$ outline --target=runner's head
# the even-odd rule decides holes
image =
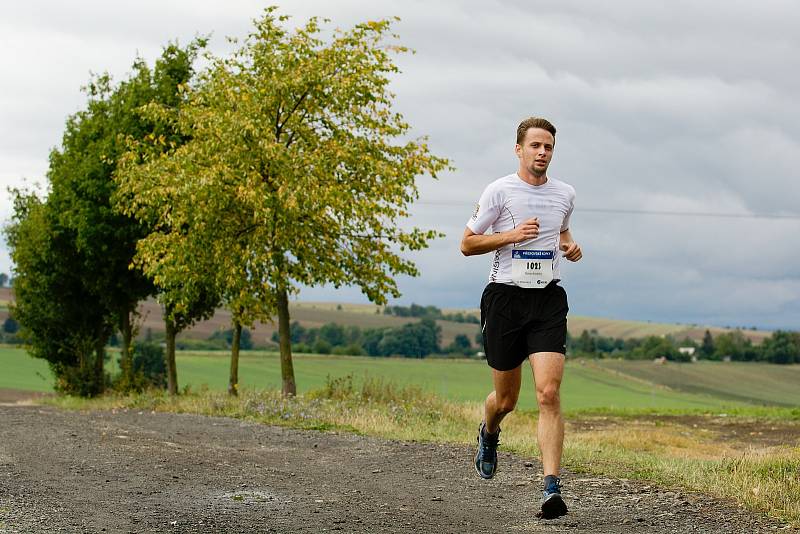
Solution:
[[[517,140],[515,151],[520,161],[520,167],[535,176],[544,176],[551,160],[555,143],[556,128],[547,119],[536,117],[531,117],[522,121],[517,128]]]

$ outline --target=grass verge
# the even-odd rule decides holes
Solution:
[[[800,527],[800,448],[785,446],[750,446],[722,438],[714,433],[632,412],[592,414],[585,411],[567,416],[569,427],[564,449],[564,464],[575,471],[619,478],[646,480],[655,484],[732,499],[755,511],[762,512]],[[90,400],[65,397],[46,399],[46,403],[67,409],[92,410],[127,409],[189,413],[240,418],[262,423],[305,429],[340,430],[392,439],[463,444],[473,442],[477,423],[482,417],[482,404],[444,401],[416,386],[398,386],[377,377],[354,382],[351,376],[327,380],[324,387],[294,398],[283,398],[274,390],[242,390],[239,397],[230,397],[225,392],[204,390],[171,398],[159,390],[132,396],[109,396]],[[539,456],[535,438],[536,412],[517,411],[504,420],[503,449],[525,456]],[[574,423],[594,417],[604,420],[597,429]],[[776,410],[774,420],[793,421],[795,413]],[[727,418],[764,416],[769,409],[758,409],[758,413],[728,414]]]

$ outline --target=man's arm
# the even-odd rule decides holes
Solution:
[[[482,254],[496,250],[510,244],[523,242],[537,237],[539,233],[539,223],[537,217],[526,221],[518,226],[514,229],[506,232],[498,232],[490,235],[476,234],[468,228],[465,229],[460,248],[463,255],[468,256]]]
[[[573,238],[568,228],[567,230],[560,232],[560,248],[563,253],[564,257],[568,260],[575,262],[582,258],[582,253],[580,248]]]

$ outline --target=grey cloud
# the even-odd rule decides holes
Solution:
[[[489,267],[489,257],[463,258],[457,248],[462,231],[481,190],[492,180],[517,169],[513,150],[516,122],[531,113],[549,116],[560,130],[551,174],[574,185],[579,193],[572,227],[587,256],[564,270],[574,313],[636,319],[788,327],[800,322],[800,270],[795,249],[799,220],[730,219],[582,212],[581,207],[729,213],[797,213],[796,199],[800,197],[800,110],[795,97],[800,78],[791,64],[800,50],[794,26],[800,7],[789,1],[745,2],[552,2],[346,2],[293,1],[281,7],[296,25],[312,14],[331,17],[335,27],[398,14],[400,41],[418,52],[397,57],[403,73],[393,81],[398,107],[414,127],[413,134],[428,134],[434,153],[452,158],[457,170],[442,174],[440,181],[420,180],[421,201],[408,224],[442,229],[448,236],[413,257],[424,273],[419,279],[399,279],[403,302],[437,303],[446,306],[476,306]],[[51,3],[44,9],[13,6],[14,23],[0,23],[6,40],[0,66],[12,74],[0,81],[0,118],[5,126],[0,132],[0,181],[9,181],[12,169],[28,169],[11,158],[45,160],[49,147],[58,142],[64,118],[83,102],[78,89],[91,71],[109,70],[119,76],[128,70],[136,50],[151,61],[167,39],[214,31],[213,50],[224,50],[223,35],[243,35],[262,7],[254,2],[226,4],[225,11],[213,2],[140,3],[134,8],[96,2],[73,4]],[[363,299],[357,289],[306,288],[303,298]]]

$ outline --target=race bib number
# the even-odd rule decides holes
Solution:
[[[549,282],[553,280],[553,268],[554,252],[550,250],[512,249],[512,280],[515,285],[527,288],[544,288]]]

